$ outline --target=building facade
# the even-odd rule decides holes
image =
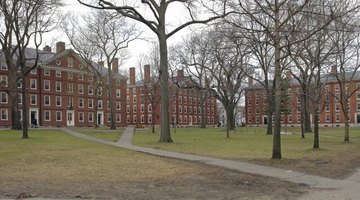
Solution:
[[[161,121],[161,106],[160,87],[158,79],[150,76],[150,68],[149,64],[144,66],[143,80],[139,81],[135,81],[135,68],[130,68],[129,71],[130,76],[127,88],[126,122],[127,124],[148,126],[153,124],[160,125]],[[212,96],[206,97],[202,103],[200,95],[195,89],[181,87],[173,82],[169,81],[169,112],[170,122],[178,127],[195,126],[200,126],[201,122],[201,104],[205,105],[204,106],[205,125],[217,125],[217,110],[216,99]],[[183,75],[183,70],[179,70],[176,77],[173,79],[188,85],[187,77]]]
[[[102,126],[109,126],[110,122],[110,113],[107,88],[105,84],[108,70],[99,64],[94,63],[90,66],[73,51],[65,48],[65,43],[59,41],[56,45],[56,52],[52,52],[50,47],[46,46],[41,53],[39,65],[27,75],[25,81],[27,92],[28,121],[30,125],[35,119],[38,125],[46,127],[76,126],[79,127],[89,127],[95,124]],[[113,86],[112,96],[115,103],[115,110],[116,126],[125,126],[125,110],[126,106],[125,102],[126,96],[127,78],[118,73],[118,60],[114,59],[112,64],[113,76],[111,83]],[[8,68],[2,55],[1,60],[0,77],[2,84],[0,91],[1,100],[0,105],[0,127],[11,127],[11,115],[8,91]],[[19,105],[20,115],[22,106],[21,85],[19,82],[18,87]],[[27,49],[29,55],[34,54],[35,49]]]
[[[320,106],[319,115],[320,113],[319,125],[323,127],[337,127],[344,126],[345,119],[343,111],[341,107],[340,96],[341,94],[340,85],[335,77],[336,69],[332,69],[332,73],[323,76],[323,88],[320,101]],[[245,90],[245,106],[246,126],[264,126],[268,123],[266,111],[268,106],[268,102],[265,89],[259,84],[252,84]],[[286,111],[282,112],[281,121],[282,126],[300,126],[302,118],[301,118],[303,107],[301,104],[300,92],[301,93],[298,82],[293,78],[292,78],[287,75],[287,79],[291,86],[287,89],[286,94],[289,99],[286,106],[287,107]],[[353,78],[349,81],[345,82],[346,93],[350,96],[348,105],[350,120],[350,126],[360,126],[360,72],[357,72]],[[314,113],[313,104],[310,102],[310,120],[313,125]]]

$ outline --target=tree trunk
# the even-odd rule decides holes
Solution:
[[[161,123],[160,142],[169,143],[173,142],[171,138],[170,132],[169,117],[169,91],[168,84],[169,80],[168,63],[168,57],[167,42],[165,26],[165,16],[166,6],[162,5],[159,14],[159,30],[158,35],[160,54],[160,68],[159,72],[161,89],[160,87],[161,101]],[[165,1],[161,1],[161,4],[165,3]]]
[[[280,19],[278,7],[279,2],[276,0],[275,3],[275,9],[277,9],[275,12],[275,19],[274,17],[275,23],[274,41],[275,55],[275,81],[274,79],[275,85],[275,98],[274,127],[273,144],[272,159],[280,159],[282,158],[281,151],[281,134],[280,136],[281,128],[281,78],[280,47]]]
[[[350,141],[349,138],[349,119],[348,114],[346,111],[345,124],[345,133],[344,142],[349,142]]]
[[[274,107],[273,109],[274,102],[273,88],[268,88],[267,91],[268,106],[267,113],[267,135],[272,135],[273,133],[273,122],[272,124],[273,117],[273,113]],[[268,85],[267,87],[269,87]]]
[[[14,90],[9,92],[9,97],[11,101],[10,103],[11,105],[11,110],[12,118],[11,116],[12,122],[12,130],[20,130],[21,128],[20,122],[19,119],[18,99],[18,95],[16,89]]]
[[[202,93],[201,92],[200,99],[200,103],[201,101],[200,105],[200,109],[201,115],[200,114],[201,118],[201,123],[200,128],[206,128],[205,117],[205,111],[204,107],[205,99]]]
[[[314,106],[315,113],[314,116],[314,138],[313,149],[319,149],[319,104],[316,102]]]
[[[27,139],[29,138],[28,134],[28,130],[27,111],[27,103],[26,92],[25,75],[25,68],[24,66],[22,69],[22,98],[23,102],[22,111],[22,137],[23,139]]]
[[[110,123],[111,121],[110,129],[114,130],[115,128],[116,130],[115,117],[115,113],[114,115],[115,110],[113,98],[112,98],[113,96],[112,91],[113,93],[112,78],[113,80],[111,65],[110,61],[106,61],[108,62],[108,85],[108,95],[110,107]]]
[[[308,132],[312,132],[311,128],[310,111],[310,104],[309,93],[308,88],[305,88],[304,93],[305,93],[303,97],[304,97],[304,102],[305,104],[303,105],[305,117],[305,122],[304,126],[305,130],[303,131]]]
[[[304,139],[305,139],[305,122],[306,124],[305,120],[305,116],[304,112],[301,112],[301,138]]]

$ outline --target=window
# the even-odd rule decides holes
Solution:
[[[88,108],[93,108],[93,99],[88,99]]]
[[[360,111],[360,103],[358,101],[357,106],[357,110]]]
[[[58,107],[62,105],[62,100],[61,96],[56,96],[56,106],[58,106]]]
[[[129,104],[130,100],[130,97],[128,95],[126,99],[127,104]]]
[[[57,80],[56,85],[56,90],[57,92],[61,92],[61,82],[58,82]]]
[[[338,114],[335,115],[335,120],[337,123],[340,122],[340,115]]]
[[[93,87],[94,86],[90,85],[88,87],[88,93],[89,95],[93,95]]]
[[[301,115],[297,115],[297,121],[298,123],[301,122]]]
[[[178,108],[178,112],[181,113],[182,113],[182,106],[179,106]]]
[[[137,112],[137,108],[136,105],[133,105],[133,113],[136,113]]]
[[[108,122],[111,122],[111,114],[109,112],[107,115]]]
[[[192,114],[192,108],[191,105],[188,109],[189,114]]]
[[[339,84],[336,84],[335,87],[335,91],[339,91],[340,89],[340,88]]]
[[[22,94],[20,93],[19,92],[17,96],[18,98],[18,103],[21,104],[22,104]]]
[[[340,105],[341,104],[337,103],[335,105],[335,111],[338,111],[336,112],[340,111]]]
[[[50,91],[50,81],[48,80],[44,80],[44,90],[46,91]]]
[[[291,123],[292,123],[292,115],[288,115],[288,122]]]
[[[192,104],[192,97],[189,97],[189,104]]]
[[[129,113],[130,113],[130,105],[127,105],[126,108],[126,112]]]
[[[56,77],[60,78],[61,76],[61,71],[60,70],[56,70]]]
[[[196,106],[197,102],[197,98],[192,99],[194,100],[194,103]]]
[[[1,67],[0,65],[1,69],[2,70],[7,71],[8,69],[7,64],[5,63],[1,63]]]
[[[94,113],[90,112],[88,114],[88,120],[89,122],[93,122],[93,114]]]
[[[102,96],[102,87],[99,87],[97,93],[98,91],[98,96]]]
[[[107,109],[110,109],[110,103],[108,99],[107,104]]]
[[[148,107],[148,112],[152,112],[152,104],[149,104]]]
[[[84,89],[83,84],[79,84],[78,87],[78,92],[79,94],[83,94],[84,93]]]
[[[143,124],[145,121],[144,115],[141,115],[141,121],[139,121]]]
[[[2,92],[0,93],[1,97],[1,103],[4,104],[8,103],[8,99],[7,94],[6,92]]]
[[[118,78],[116,81],[116,85],[120,85],[120,80]]]
[[[325,120],[327,123],[330,122],[330,115],[328,114],[325,115]]]
[[[130,123],[130,116],[128,114],[126,117],[126,122],[129,123]]]
[[[184,122],[186,125],[188,121],[187,118],[188,120],[187,116],[184,116]]]
[[[84,122],[84,113],[83,112],[79,112],[79,120],[80,122]]]
[[[72,68],[73,66],[73,58],[72,57],[68,57],[67,59],[68,63],[68,67]]]
[[[36,80],[37,79],[30,79],[30,89],[36,89],[37,88],[37,84],[35,83],[37,83]]]
[[[6,109],[1,109],[1,120],[3,121],[8,120],[8,110]]]
[[[73,79],[73,73],[72,72],[68,72],[67,75],[68,80],[69,79]]]
[[[178,103],[181,104],[182,104],[182,96],[179,96],[178,99]]]
[[[46,121],[50,121],[51,119],[50,111],[46,110],[45,112],[44,110],[44,120]]]
[[[93,76],[89,75],[88,78],[89,82],[93,82]]]
[[[184,106],[184,113],[187,113],[187,106]]]
[[[181,114],[178,118],[179,124],[183,123],[182,122],[182,116]]]
[[[73,93],[73,83],[67,83],[67,92],[69,93]]]
[[[103,104],[102,100],[98,100],[98,109],[102,109],[103,108]]]
[[[121,102],[120,101],[116,101],[116,110],[121,110]]]
[[[121,115],[120,114],[116,114],[116,122],[121,122]]]
[[[45,95],[44,98],[44,105],[46,106],[50,106],[50,96],[49,95]]]
[[[133,123],[135,123],[136,125],[137,121],[137,116],[135,116],[137,115],[133,116]]]
[[[172,113],[175,113],[176,111],[176,106],[174,104],[172,107]]]
[[[133,93],[136,93],[136,88],[133,88]]]
[[[136,95],[133,95],[133,103],[136,103],[137,101]]]
[[[37,105],[37,95],[33,94],[30,96],[30,104],[33,105]]]
[[[84,106],[84,99],[83,98],[79,98],[78,102],[79,100],[78,104],[79,102],[79,108],[83,108]]]
[[[152,115],[148,115],[148,123],[152,123]]]
[[[330,104],[329,103],[325,103],[325,111],[328,112],[330,111]]]
[[[84,78],[82,73],[78,74],[78,80],[83,80]]]
[[[116,89],[116,97],[119,98],[121,97],[121,90],[120,89]]]
[[[142,104],[140,108],[140,112],[143,113],[144,113],[144,105]]]
[[[50,69],[44,69],[44,76],[50,76]]]
[[[62,111],[56,111],[56,121],[62,121]]]
[[[22,88],[22,81],[20,80],[18,80],[16,84],[17,84],[17,88]]]

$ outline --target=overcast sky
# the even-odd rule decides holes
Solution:
[[[129,53],[129,58],[120,68],[125,71],[132,67],[138,67],[137,64],[139,59],[138,57],[142,54],[147,53],[150,47],[151,41],[157,41],[155,34],[149,30],[146,26],[140,23],[136,22],[139,27],[145,32],[142,36],[149,41],[142,40],[138,40],[131,43],[128,49]],[[44,40],[44,46],[47,45],[51,46],[54,50],[56,42],[61,41],[65,42],[68,48],[72,48],[69,46],[69,42],[65,34],[59,30],[51,32],[45,35]],[[67,6],[61,9],[64,13],[71,12],[77,14],[86,14],[90,9],[83,5],[79,4],[77,0],[65,0]],[[181,10],[181,5],[174,4],[174,6],[169,8],[168,13],[167,11],[168,16],[167,21],[170,24],[177,24],[180,22],[185,20]],[[182,37],[187,33],[186,29],[176,34],[167,40],[169,45],[174,44],[182,40]]]

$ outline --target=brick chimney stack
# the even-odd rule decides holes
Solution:
[[[150,82],[150,65],[144,65],[144,82],[146,83]]]
[[[248,85],[251,86],[253,85],[253,79],[250,77],[248,77]]]
[[[51,52],[51,47],[47,45],[43,48],[43,51],[47,52]]]
[[[112,61],[112,72],[116,74],[120,71],[118,71],[119,66],[118,65],[118,60],[119,62],[118,58],[114,58]]]
[[[128,70],[130,70],[130,85],[135,85],[135,69],[136,68],[132,67]]]
[[[331,73],[332,75],[336,75],[337,73],[337,66],[335,65],[334,64],[331,68]]]
[[[65,43],[63,42],[57,42],[56,45],[56,53],[60,53],[64,51],[65,51]]]
[[[179,78],[183,78],[184,76],[184,71],[182,70],[178,70],[177,73],[177,77]]]

